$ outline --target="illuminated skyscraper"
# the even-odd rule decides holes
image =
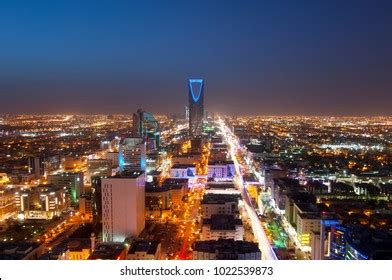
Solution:
[[[119,166],[121,172],[126,171],[135,171],[140,170],[145,171],[146,167],[146,144],[143,138],[124,138],[120,144],[119,149]]]
[[[158,149],[160,145],[160,136],[159,123],[152,114],[145,111],[141,109],[137,109],[139,110],[133,114],[133,130],[132,132],[134,137],[143,137],[146,141],[147,149],[147,153],[150,153]]]
[[[204,115],[204,83],[203,79],[190,79],[188,83],[189,91],[189,132],[191,138],[195,138],[201,136],[202,132]]]
[[[102,179],[102,213],[103,235],[103,242],[123,242],[126,238],[131,236],[136,237],[141,233],[145,226],[145,173],[142,171],[135,171],[124,174]]]

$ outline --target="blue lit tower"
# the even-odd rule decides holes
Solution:
[[[189,91],[189,133],[191,138],[196,138],[201,136],[202,132],[203,123],[204,115],[204,83],[203,79],[190,79],[188,83]]]

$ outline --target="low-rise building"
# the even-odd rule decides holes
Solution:
[[[51,185],[40,185],[40,186],[22,189],[16,192],[15,193],[15,201],[18,213],[26,219],[51,219],[56,216],[60,216],[62,211],[66,209],[69,205],[68,200],[67,190],[62,187]]]
[[[201,235],[201,240],[217,240],[221,238],[226,239],[243,240],[244,232],[244,228],[241,220],[236,218],[232,215],[211,215],[210,219],[203,219]]]
[[[239,214],[238,204],[240,197],[239,195],[231,194],[218,194],[210,193],[204,195],[202,202],[201,200],[202,216],[205,219],[209,219],[213,215],[221,215],[219,214],[238,216]]]
[[[87,260],[89,257],[91,253],[91,240],[87,238],[82,239],[82,238],[78,239],[71,239],[67,244],[67,248],[64,254],[62,259],[67,260]]]
[[[242,241],[231,239],[217,239],[219,240],[196,241],[193,246],[193,260],[261,260],[261,252],[259,248],[257,243],[250,242],[246,241]]]
[[[231,161],[210,161],[208,164],[208,178],[232,178],[234,174],[234,163]]]
[[[90,260],[125,260],[126,258],[127,252],[127,248],[124,243],[112,242],[103,242],[105,243],[100,243],[96,245],[95,249],[88,258]]]
[[[7,241],[5,242],[0,242],[0,260],[35,260],[39,258],[43,254],[46,246],[42,243],[30,242],[13,242]]]
[[[195,177],[196,173],[196,169],[195,164],[177,164],[173,165],[170,171],[170,177],[179,178],[191,178]]]
[[[161,245],[159,241],[135,240],[132,244],[129,249],[127,256],[128,261],[129,260],[159,260],[161,257]]]
[[[8,188],[4,186],[0,186],[0,223],[6,219],[12,216],[16,212],[15,193],[15,189]]]

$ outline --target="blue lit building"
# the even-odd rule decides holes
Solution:
[[[369,228],[369,227],[361,225],[344,225],[346,226],[338,225],[331,240],[331,250],[330,259],[337,260],[373,260],[392,259],[392,234],[386,230]]]
[[[345,259],[346,250],[346,246],[345,233],[346,229],[343,225],[340,225],[336,226],[335,230],[332,235],[330,248],[330,258],[334,260],[341,260]]]
[[[146,171],[146,144],[144,138],[124,138],[121,142],[119,146],[119,166],[121,172],[137,171],[141,170],[142,171]]]
[[[188,82],[189,91],[188,95],[189,101],[189,133],[191,138],[196,138],[201,136],[203,128],[204,110],[204,83],[203,79],[190,79]]]

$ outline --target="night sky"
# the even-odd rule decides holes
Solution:
[[[262,115],[392,115],[392,1],[350,1],[346,0],[332,1],[265,1],[259,0],[211,1],[151,1],[147,0],[131,1],[110,0],[106,1],[69,0],[31,1],[5,0],[0,2],[0,113],[133,113],[139,106],[154,113],[180,113],[187,101],[187,78],[205,78],[205,104],[209,112],[243,115],[257,114]]]

